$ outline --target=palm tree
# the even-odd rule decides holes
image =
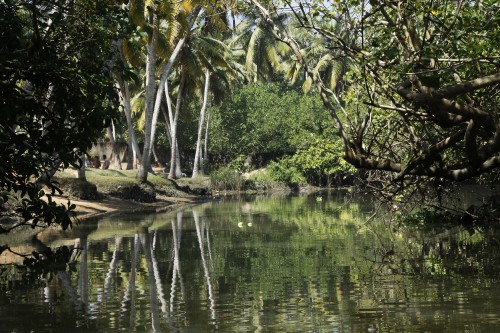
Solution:
[[[200,36],[192,42],[196,48],[201,67],[204,68],[204,87],[202,97],[203,100],[199,118],[195,154],[192,177],[194,178],[198,176],[200,168],[203,164],[203,157],[207,154],[202,155],[202,148],[201,150],[203,126],[208,128],[209,116],[205,123],[205,113],[209,98],[209,90],[213,93],[217,100],[216,102],[220,102],[221,95],[230,91],[229,86],[229,82],[235,72],[233,65],[233,57],[230,49],[222,42],[214,38]],[[207,140],[207,131],[205,131],[205,143]],[[214,76],[214,80],[209,79]]]
[[[200,94],[200,78],[203,74],[205,81],[209,82],[210,74],[216,66],[228,66],[225,57],[228,52],[224,44],[216,39],[208,36],[213,31],[227,29],[227,24],[221,17],[222,14],[218,13],[214,14],[212,7],[206,7],[199,17],[200,21],[197,27],[186,36],[185,40],[185,44],[180,52],[180,56],[177,65],[180,70],[177,77],[177,82],[183,83],[177,87],[177,101],[175,111],[173,113],[169,100],[169,96],[167,96],[167,108],[169,111],[169,124],[171,148],[171,156],[169,178],[178,178],[181,176],[180,163],[177,138],[177,124],[184,96],[190,91],[194,92],[195,94],[204,96],[205,101],[203,110],[206,109],[208,94],[208,89],[202,90],[207,92]],[[201,142],[201,130],[204,123],[203,118],[200,123],[198,132],[199,142]],[[164,83],[166,95],[167,95],[169,83],[166,79]],[[208,70],[208,76],[204,75]],[[197,147],[201,147],[198,142]],[[208,87],[208,83],[204,85]]]
[[[250,17],[246,20],[242,21],[236,30],[239,35],[239,43],[246,48],[245,66],[249,76],[249,81],[254,82],[263,79],[270,81],[276,72],[283,71],[282,64],[283,59],[290,51],[288,45],[276,39],[272,33],[264,27],[260,18],[256,17]],[[272,17],[277,25],[284,25],[288,20],[288,14],[282,14]]]
[[[326,47],[327,43],[323,35],[314,35],[309,32],[302,29],[294,29],[293,27],[299,24],[293,24],[296,20],[292,18],[287,30],[287,33],[293,37],[300,45],[304,45],[301,51],[305,58],[312,61],[308,64],[312,71],[313,75],[318,76],[328,89],[333,90],[342,89],[339,85],[349,66],[348,59],[337,54],[337,52]],[[285,60],[282,67],[286,70],[285,77],[290,79],[291,84],[295,84],[300,74],[304,74],[304,67],[294,54]],[[312,85],[312,77],[307,75],[302,85],[303,92],[309,92]],[[338,22],[329,28],[335,31],[339,36],[347,33],[342,31],[340,24]],[[317,61],[311,60],[318,59]]]
[[[151,168],[150,158],[152,149],[152,144],[154,136],[153,126],[153,122],[157,117],[158,111],[155,116],[155,97],[157,89],[156,80],[156,69],[159,58],[161,54],[162,45],[167,44],[174,41],[176,37],[175,30],[178,13],[185,9],[189,9],[191,1],[166,2],[157,2],[150,0],[131,0],[129,9],[131,19],[141,30],[145,32],[146,60],[145,83],[145,105],[144,138],[144,145],[141,163],[138,172],[137,177],[142,181],[147,181],[147,175]],[[161,36],[161,32],[166,32],[165,36]]]
[[[139,81],[139,75],[136,74],[142,66],[144,62],[140,49],[141,45],[140,40],[133,38],[116,41],[117,46],[117,51],[119,59],[118,63],[122,66],[121,70],[115,70],[114,74],[115,82],[119,95],[120,101],[126,120],[128,131],[128,149],[127,170],[137,168],[137,160],[142,158],[135,134],[132,116],[133,111],[132,102],[133,89]],[[130,82],[131,78],[136,80]]]

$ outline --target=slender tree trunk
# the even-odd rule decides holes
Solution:
[[[152,121],[151,134],[151,147],[154,143],[159,113],[161,108],[161,104],[164,86],[171,71],[173,64],[177,58],[185,42],[186,38],[184,37],[179,40],[168,61],[163,67],[161,76],[159,84],[157,88],[155,101],[154,110]]]
[[[185,82],[185,76],[183,67],[181,64],[180,73],[181,77],[180,80],[177,99],[175,113],[172,117],[171,113],[169,118],[173,120],[170,125],[172,139],[171,140],[172,143],[171,148],[171,158],[170,165],[169,178],[178,178],[181,176],[176,172],[176,168],[181,166],[176,166],[177,158],[176,154],[178,153],[177,144],[177,124],[180,111],[182,103],[184,86]],[[165,89],[168,90],[167,85],[165,85]]]
[[[86,167],[85,163],[86,159],[85,153],[82,153],[82,154],[80,157],[82,164],[78,170],[77,177],[78,179],[86,181],[86,176],[85,171]]]
[[[129,88],[128,81],[124,79],[120,72],[115,71],[113,75],[115,80],[115,84],[118,90],[121,104],[123,108],[127,123],[128,133],[128,143],[127,166],[127,170],[136,167],[136,158],[137,156],[141,159],[140,153],[136,138],[135,133],[132,122],[131,111],[131,102],[130,92]],[[116,61],[119,56],[125,67],[128,67],[128,63],[126,58],[123,52],[122,44],[123,42],[116,40],[114,44],[115,44],[117,50],[116,57],[113,62],[117,62]]]
[[[122,169],[121,166],[119,154],[119,151],[115,140],[114,131],[112,128],[114,126],[113,122],[112,125],[107,128],[107,133],[110,140],[110,143],[112,147],[112,157],[114,168],[120,170]]]
[[[176,146],[175,165],[175,177],[178,178],[182,177],[181,160],[180,155],[180,151],[177,138],[176,139]]]
[[[208,138],[209,128],[211,116],[211,110],[209,109],[208,111],[206,125],[205,130],[204,147],[203,156],[202,154],[201,169],[204,174],[206,172],[205,167],[208,163]]]
[[[163,67],[161,72],[160,81],[157,89],[156,94],[153,117],[153,121],[151,131],[151,139],[150,145],[152,146],[154,142],[156,133],[157,122],[161,106],[162,95],[162,91],[163,87],[167,80],[171,72],[174,63],[178,57],[184,45],[191,28],[195,20],[199,13],[201,8],[197,7],[193,12],[193,13],[188,21],[188,28],[185,36],[179,39],[167,63]]]
[[[162,165],[158,158],[158,156],[157,156],[154,144],[152,146],[152,154],[156,165],[162,167]]]
[[[121,80],[116,74],[116,83],[119,93],[121,103],[123,108],[127,123],[128,133],[128,149],[127,166],[127,170],[134,168],[137,168],[136,162],[137,158],[141,159],[139,147],[136,140],[135,133],[132,122],[131,111],[130,94],[128,82],[124,80]]]
[[[151,144],[152,124],[154,111],[155,95],[155,83],[156,61],[157,49],[159,30],[159,22],[157,14],[153,10],[152,8],[148,8],[148,19],[153,27],[153,31],[149,34],[148,39],[146,65],[146,82],[145,95],[146,99],[145,122],[143,156],[138,172],[137,177],[141,182],[146,182],[148,174],[151,168],[150,156],[151,152]]]
[[[202,133],[205,117],[205,113],[207,104],[208,96],[208,92],[210,77],[210,73],[209,69],[206,69],[205,76],[205,83],[202,107],[200,111],[200,117],[198,127],[197,139],[195,155],[193,169],[192,178],[196,178],[199,173],[199,168],[201,157],[200,159],[201,151],[201,145]]]
[[[164,118],[166,127],[167,135],[168,140],[170,145],[172,144],[171,139],[170,121],[167,113],[164,108],[164,106],[162,106],[162,111]]]

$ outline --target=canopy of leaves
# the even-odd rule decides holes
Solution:
[[[406,185],[429,178],[436,182],[441,179],[460,180],[473,178],[496,169],[500,166],[500,130],[498,108],[500,74],[498,26],[500,8],[497,1],[459,1],[443,2],[427,0],[411,1],[342,1],[328,2],[309,0],[303,1],[297,6],[279,1],[267,6],[263,1],[251,0],[252,7],[258,11],[276,37],[291,46],[297,60],[307,73],[308,81],[319,89],[325,107],[333,117],[344,146],[345,160],[359,168],[388,171],[389,180],[398,180],[397,184]],[[339,59],[345,58],[349,68],[343,79],[343,90],[333,91],[328,88],[328,81],[316,71],[322,58],[300,51],[307,48],[308,41],[292,38],[292,29],[276,25],[272,18],[281,11],[292,11],[298,22],[296,26],[312,36],[321,35],[331,55]]]
[[[317,96],[306,95],[283,84],[273,83],[255,83],[244,87],[233,95],[214,110],[210,131],[210,152],[217,154],[222,154],[231,160],[240,154],[248,155],[271,154],[275,157],[292,153],[307,140],[308,135],[312,133],[318,135],[331,128],[331,123]]]

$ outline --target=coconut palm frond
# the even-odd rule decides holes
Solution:
[[[336,87],[341,78],[343,73],[344,73],[342,63],[338,61],[334,61],[331,66],[330,66],[328,75],[329,79],[329,88],[333,91]]]
[[[304,93],[308,93],[310,90],[312,86],[312,79],[308,76],[304,82],[302,86],[302,89]]]
[[[292,85],[295,84],[299,75],[302,71],[302,66],[299,62],[295,63],[295,66],[293,70],[293,75],[290,82]]]
[[[286,43],[279,41],[278,40],[275,47],[277,52],[282,56],[284,56],[290,53],[291,49],[290,48]]]
[[[246,67],[249,72],[252,72],[257,58],[260,52],[261,37],[264,33],[264,31],[260,28],[256,28],[252,34],[248,44],[246,59]]]
[[[182,9],[187,13],[192,11],[194,7],[194,1],[189,0],[185,0],[181,2]]]
[[[321,57],[313,70],[315,74],[317,74],[322,71],[326,69],[325,68],[331,65],[332,57],[328,54],[325,55]]]
[[[128,62],[134,67],[139,67],[143,64],[144,60],[144,56],[140,46],[138,42],[137,41],[129,40],[124,40],[121,44],[123,54]]]
[[[145,18],[145,5],[144,1],[138,0],[131,0],[130,5],[129,14],[131,18],[133,23],[140,27],[144,27],[146,23]]]
[[[277,51],[275,47],[270,46],[266,46],[265,49],[267,59],[272,66],[273,68],[277,68],[280,66],[281,62],[281,58]]]

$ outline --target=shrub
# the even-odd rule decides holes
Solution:
[[[296,188],[301,185],[306,183],[306,179],[295,165],[290,157],[285,157],[276,162],[270,162],[269,167],[272,179],[278,182],[284,183],[292,188]]]
[[[218,191],[231,190],[235,190],[240,191],[243,184],[243,178],[241,174],[233,169],[228,167],[224,167],[215,171],[210,174],[211,189]]]
[[[276,182],[273,178],[270,169],[261,169],[255,171],[251,173],[247,180],[245,184],[245,188],[249,189],[260,190],[265,190],[274,187]]]

